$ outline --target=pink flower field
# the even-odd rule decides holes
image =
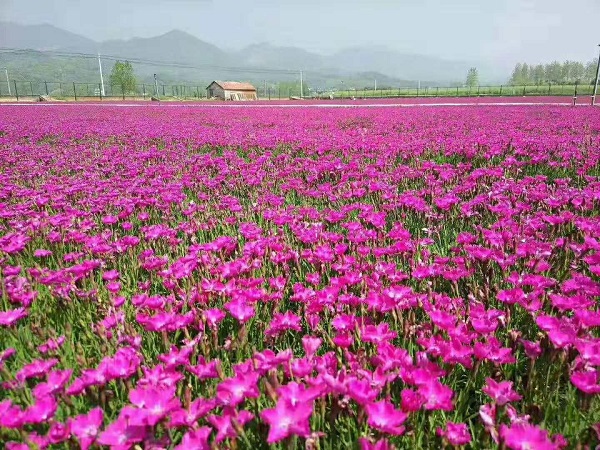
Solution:
[[[12,450],[61,448],[214,449],[528,449],[595,448],[600,438],[600,110],[591,107],[525,106],[406,108],[330,108],[108,107],[66,106],[0,108],[0,447]]]

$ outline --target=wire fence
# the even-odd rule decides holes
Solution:
[[[346,89],[324,94],[334,98],[386,98],[409,97],[471,97],[494,96],[500,97],[521,96],[579,96],[592,95],[594,86],[590,84],[564,85],[546,84],[548,85],[526,85],[522,86],[510,85],[490,86],[480,85],[476,86],[428,87],[419,88],[415,87],[385,88],[379,90],[375,89]]]
[[[137,84],[131,89],[123,89],[119,86],[105,85],[104,90],[100,83],[65,82],[43,81],[14,81],[0,83],[0,97],[28,98],[45,96],[57,99],[86,99],[95,98],[99,99],[106,98],[145,98],[149,99],[153,96],[179,98],[206,98],[205,86],[180,85],[152,84]]]
[[[277,86],[276,84],[266,85],[258,84],[257,89],[258,99],[282,100],[297,97],[327,99],[422,97],[471,97],[494,96],[576,96],[593,95],[594,86],[590,84],[564,85],[553,84],[516,86],[512,85],[489,86],[411,87],[387,87],[379,89],[355,89],[351,88],[337,89],[313,90],[307,87],[302,94],[299,87],[293,88]],[[206,84],[137,84],[130,89],[124,89],[120,86],[104,85],[104,92],[100,83],[42,81],[22,81],[12,80],[0,82],[0,97],[13,98],[17,100],[37,98],[45,96],[54,99],[84,100],[97,99],[152,99],[150,98],[193,100],[207,99]]]

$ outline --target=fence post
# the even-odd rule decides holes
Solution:
[[[143,96],[145,100],[146,95],[145,84],[142,84],[143,90]]]
[[[573,106],[576,106],[577,96],[578,85],[577,82],[575,84],[573,100]]]
[[[552,94],[551,93],[551,83],[549,83],[548,86],[548,95]]]
[[[77,97],[76,90],[75,82],[73,82],[73,88],[74,96],[74,100],[77,101]]]
[[[13,80],[14,88],[17,102],[19,99],[19,98],[17,86],[16,80]]]
[[[47,81],[44,81],[45,86],[45,90],[47,97],[49,94],[48,88]]]

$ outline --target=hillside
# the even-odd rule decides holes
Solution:
[[[445,60],[429,56],[406,54],[380,47],[361,47],[344,49],[331,55],[322,55],[295,47],[279,47],[268,43],[250,45],[239,51],[225,51],[188,33],[176,30],[154,37],[98,42],[46,24],[38,25],[22,25],[0,21],[0,40],[2,47],[39,50],[70,51],[109,55],[125,59],[130,58],[154,61],[162,64],[134,62],[135,70],[141,81],[151,83],[155,72],[163,83],[204,83],[214,79],[242,79],[254,82],[296,81],[300,69],[305,70],[307,82],[324,87],[338,87],[342,81],[360,88],[373,85],[373,78],[380,78],[379,85],[404,86],[415,84],[417,79],[424,83],[444,83],[461,82],[472,63]],[[93,60],[61,57],[41,53],[13,54],[3,53],[3,59],[13,78],[23,80],[82,81],[97,82],[97,63]],[[294,71],[287,74],[266,71],[266,69],[283,69]],[[104,73],[109,74],[113,61],[106,59]],[[175,63],[195,66],[191,68],[175,67],[166,63]],[[245,70],[230,70],[231,66]]]

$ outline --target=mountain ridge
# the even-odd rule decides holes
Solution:
[[[434,82],[461,82],[473,63],[449,60],[432,56],[400,52],[383,46],[356,46],[342,49],[327,56],[292,46],[279,46],[267,43],[250,44],[242,49],[233,51],[226,51],[185,31],[174,29],[154,37],[138,37],[98,42],[88,38],[48,24],[32,25],[23,25],[10,22],[0,22],[0,46],[4,47],[43,50],[73,51],[104,54],[122,58],[142,59],[163,62],[221,67],[242,67],[259,70],[280,69],[314,72],[326,72],[329,77],[347,78],[363,73],[379,73],[385,78],[397,81],[428,80]],[[216,72],[211,76],[207,73],[205,78],[222,78],[227,72]]]

